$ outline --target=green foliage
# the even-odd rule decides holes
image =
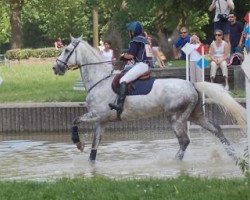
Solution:
[[[186,24],[190,28],[191,32],[195,32],[199,34],[203,40],[210,37],[213,28],[212,23],[215,12],[208,12],[208,8],[212,1],[188,0],[190,1],[174,0],[169,0],[165,1],[159,0],[150,1],[140,0],[75,0],[74,1],[68,0],[25,0],[22,12],[22,24],[24,36],[23,41],[26,48],[37,48],[53,46],[53,42],[60,36],[67,44],[69,41],[69,33],[76,37],[82,35],[91,43],[93,35],[92,26],[92,11],[93,5],[98,5],[99,9],[99,28],[101,36],[108,35],[112,30],[116,30],[122,37],[124,49],[128,39],[125,26],[130,20],[140,20],[144,25],[146,30],[154,35],[160,31],[168,37],[178,26]],[[0,45],[10,42],[10,9],[16,1],[0,0],[1,5],[0,12],[1,21],[0,26]],[[234,2],[236,15],[242,22],[244,16],[249,9],[250,4],[249,0],[239,0]]]
[[[9,42],[10,36],[10,23],[8,10],[8,6],[7,4],[2,2],[0,8],[0,20],[1,18],[0,27],[0,45]]]
[[[61,49],[49,48],[40,48],[38,49],[18,49],[8,50],[5,55],[7,59],[12,60],[16,60],[27,59],[31,57],[40,58],[58,57],[62,50]]]
[[[91,18],[92,14],[89,8],[89,2],[86,0],[85,1],[81,0],[74,0],[76,1],[66,0],[63,1],[59,0],[32,0],[27,2],[23,10],[24,15],[23,19],[25,23],[29,22],[29,28],[34,24],[38,24],[37,28],[38,27],[42,32],[50,41],[60,37],[65,41],[69,41],[69,35],[71,34],[74,36],[79,36],[83,34],[86,38],[92,38],[92,27]]]
[[[208,14],[200,11],[195,12],[191,11],[189,12],[188,13],[188,17],[189,25],[188,23],[189,30],[191,34],[194,33],[198,34],[201,39],[205,39],[207,35],[206,34],[202,28],[209,23],[209,18]]]

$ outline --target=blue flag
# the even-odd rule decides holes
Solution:
[[[202,65],[203,59],[204,61],[204,68],[208,68],[209,64],[209,61],[205,59],[204,59],[201,58],[197,63],[198,67],[202,69]]]

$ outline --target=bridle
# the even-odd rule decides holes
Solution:
[[[64,70],[66,70],[64,69],[71,70],[69,69],[75,70],[81,67],[89,65],[103,64],[108,63],[112,63],[112,61],[105,61],[92,63],[88,63],[80,65],[74,65],[74,67],[68,65],[68,62],[70,58],[74,52],[81,41],[80,40],[76,42],[77,43],[72,42],[73,47],[74,47],[69,54],[65,60],[66,61],[63,61],[57,58],[56,63],[58,63],[58,62],[62,64],[63,64]],[[93,88],[103,81],[107,79],[112,76],[114,69],[112,69],[111,73],[107,76],[103,78],[90,87],[87,92],[89,93]],[[75,53],[76,61],[77,59],[77,54]],[[62,65],[58,65],[59,67]]]
[[[81,40],[77,41],[74,45],[74,41],[72,44],[74,48],[73,48],[65,60],[66,61],[63,61],[57,58],[56,63],[58,63],[58,62],[62,64],[63,64],[64,69],[68,69],[67,70],[71,69],[69,65],[68,66],[68,62],[70,58],[74,52],[77,46],[79,45],[80,41]],[[61,66],[60,64],[59,66]]]

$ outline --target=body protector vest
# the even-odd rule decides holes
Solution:
[[[145,37],[139,35],[139,36],[134,37],[131,42],[133,42],[137,43],[137,49],[138,47],[137,55],[135,57],[135,62],[143,62],[148,64],[150,66],[148,67],[153,67],[153,55],[151,47],[149,43],[145,38]]]

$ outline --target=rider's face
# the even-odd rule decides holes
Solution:
[[[128,32],[130,38],[134,37],[133,36],[133,32],[131,31]]]

